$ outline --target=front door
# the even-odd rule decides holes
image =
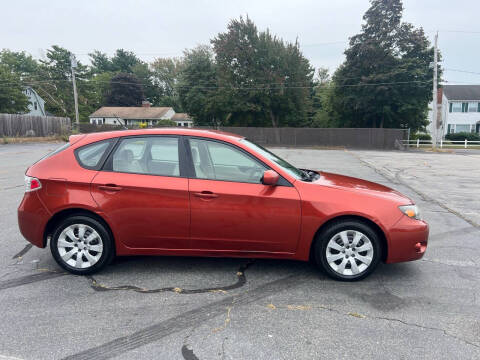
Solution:
[[[189,248],[189,226],[190,218],[188,184],[188,179],[181,174],[179,159],[179,137],[163,136],[153,136],[145,137],[136,136],[121,139],[116,148],[107,161],[103,170],[98,173],[93,180],[91,186],[93,198],[108,218],[114,230],[116,239],[129,248],[184,249]]]
[[[191,245],[193,249],[212,250],[279,252],[295,252],[300,232],[300,200],[297,190],[292,186],[266,186],[261,183],[262,176],[267,167],[237,147],[223,142],[192,137],[189,141],[196,176],[189,183],[191,214]]]

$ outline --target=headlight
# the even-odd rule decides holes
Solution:
[[[405,205],[403,206],[399,206],[399,209],[407,216],[414,219],[418,220],[422,220],[420,211],[417,205]]]

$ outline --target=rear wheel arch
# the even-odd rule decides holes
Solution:
[[[96,213],[92,211],[81,208],[68,208],[60,211],[54,214],[47,223],[44,233],[43,240],[43,247],[46,247],[48,239],[53,233],[57,224],[66,218],[74,216],[85,216],[90,217],[100,222],[106,228],[115,244],[115,239],[112,231],[110,226],[105,219]]]
[[[385,234],[381,227],[377,224],[371,220],[365,217],[356,215],[343,215],[336,217],[332,218],[322,224],[317,230],[314,235],[310,245],[310,259],[314,259],[314,250],[316,241],[319,241],[318,236],[322,231],[333,223],[337,223],[354,220],[355,221],[359,221],[372,228],[376,233],[380,239],[382,251],[381,258],[382,262],[386,260],[388,253],[388,242]]]

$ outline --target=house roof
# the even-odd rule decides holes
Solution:
[[[160,119],[170,110],[174,110],[170,107],[102,107],[95,112],[88,116],[91,117],[112,117],[126,119]]]
[[[444,85],[443,90],[448,100],[480,100],[480,85]]]
[[[192,120],[187,113],[175,113],[172,118],[171,120],[178,121],[192,121]]]

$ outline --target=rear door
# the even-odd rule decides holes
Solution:
[[[182,137],[157,135],[159,136],[137,136],[121,138],[106,162],[103,170],[99,172],[92,182],[92,196],[109,220],[117,238],[126,246],[131,248],[184,249],[189,248],[189,225],[190,219],[188,181],[180,162],[183,152]]]
[[[299,238],[301,217],[299,195],[296,189],[286,181],[280,186],[266,186],[261,183],[262,174],[268,167],[236,146],[223,142],[199,138],[189,138],[191,154],[195,174],[189,183],[191,206],[191,236],[193,249],[212,250],[279,252],[294,252]]]

